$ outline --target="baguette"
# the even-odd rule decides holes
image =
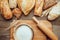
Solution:
[[[39,16],[43,15],[42,14],[44,2],[44,0],[36,0],[35,8],[34,13],[34,15]]]

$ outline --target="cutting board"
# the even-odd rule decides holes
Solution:
[[[18,24],[25,23],[30,25],[34,32],[34,35],[33,40],[47,40],[47,38],[45,34],[39,29],[36,23],[32,20],[17,20],[19,21]],[[10,40],[14,40],[14,36],[13,35],[14,31],[14,27],[13,26],[10,30]],[[48,27],[51,31],[52,31],[52,27]]]

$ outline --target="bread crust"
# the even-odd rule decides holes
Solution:
[[[1,10],[2,14],[5,19],[11,19],[13,15],[12,14],[11,10],[8,3],[8,0],[2,0],[1,3]]]

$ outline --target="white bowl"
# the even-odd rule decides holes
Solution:
[[[33,38],[33,31],[30,25],[24,23],[22,24],[17,25],[14,29],[14,35],[13,35],[15,40],[32,40]]]

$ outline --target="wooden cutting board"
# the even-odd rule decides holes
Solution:
[[[34,34],[33,40],[47,40],[47,38],[45,34],[38,28],[36,23],[32,20],[19,20],[19,23],[17,24],[26,23],[30,25],[31,25],[32,30],[33,28]],[[14,30],[14,26],[12,29],[11,27],[10,34],[10,40],[14,40],[14,35],[13,37]],[[52,27],[48,27],[51,31],[52,31]]]

